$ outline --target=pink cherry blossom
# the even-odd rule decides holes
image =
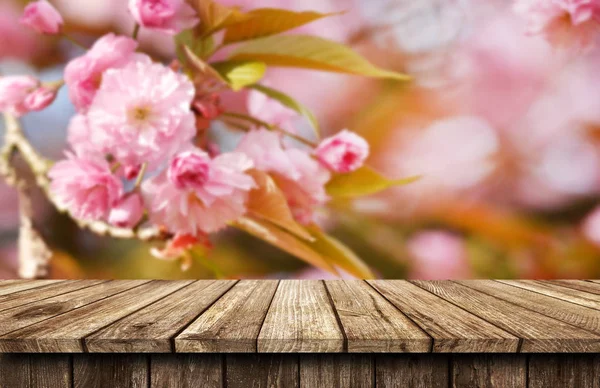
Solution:
[[[29,4],[25,7],[23,15],[20,20],[22,24],[26,25],[40,33],[53,35],[59,33],[64,22],[62,17],[58,11],[48,2],[44,0],[40,0]]]
[[[245,153],[254,161],[256,168],[270,173],[285,195],[295,218],[306,225],[314,221],[314,212],[316,207],[325,203],[329,198],[325,191],[325,185],[329,180],[331,176],[328,170],[323,167],[306,152],[293,148],[287,149],[283,147],[280,136],[274,132],[266,130],[256,130],[248,133],[235,150]]]
[[[246,212],[245,204],[249,190],[255,187],[254,179],[244,172],[254,167],[252,161],[242,153],[224,153],[213,159],[206,153],[199,149],[191,148],[177,154],[172,160],[167,170],[158,176],[144,182],[142,188],[144,196],[149,207],[150,218],[154,223],[166,227],[170,232],[196,236],[217,231],[225,227],[228,222],[236,220]]]
[[[29,111],[28,107],[26,106],[25,101],[30,93],[34,92],[40,85],[39,81],[33,77],[29,76],[10,76],[6,77],[0,77],[0,111],[9,113],[17,116],[21,116]]]
[[[67,131],[67,140],[72,149],[74,150],[76,155],[83,157],[91,155],[96,155],[100,157],[105,153],[100,146],[99,148],[94,144],[93,139],[94,132],[89,130],[89,126],[87,116],[79,114],[71,118]]]
[[[354,133],[347,130],[343,130],[337,134],[322,140],[315,150],[315,155],[321,163],[334,172],[343,173],[354,171],[362,166],[369,153],[369,145],[365,139]]]
[[[146,28],[157,30],[170,34],[175,34],[185,29],[193,27],[198,23],[198,19],[194,10],[185,0],[129,0],[129,10],[137,23]]]
[[[570,48],[585,49],[593,46],[600,33],[600,1],[596,0],[516,0],[514,4],[515,11],[528,19],[528,33],[533,34],[542,34],[554,45]]]
[[[85,112],[91,104],[94,99],[96,93],[102,82],[103,74],[107,69],[122,67],[136,57],[135,51],[137,47],[137,42],[130,38],[122,36],[117,36],[111,33],[100,38],[87,53],[69,62],[65,69],[65,81],[69,90],[69,95],[72,101],[79,112]]]
[[[408,243],[408,250],[413,260],[410,276],[412,278],[427,280],[450,279],[461,279],[468,278],[472,276],[469,266],[466,248],[463,240],[457,236],[445,231],[425,231],[419,233],[411,238]]]
[[[131,193],[121,198],[111,210],[108,219],[109,223],[119,227],[130,228],[136,226],[141,219],[144,213],[144,207],[141,196],[137,193]]]
[[[286,150],[283,148],[281,136],[274,132],[263,129],[250,131],[242,140],[237,147],[237,151],[242,152],[249,156],[254,162],[256,168],[263,171],[274,172],[293,180],[300,179],[300,174],[296,167],[291,160]]]
[[[66,209],[75,217],[86,220],[99,220],[107,217],[111,209],[121,197],[123,189],[121,181],[111,173],[108,163],[102,159],[85,159],[76,157],[68,154],[68,159],[56,163],[51,169],[48,174],[51,180],[51,191],[59,207]]]
[[[287,131],[287,132],[296,133],[296,130],[293,125],[293,119],[298,118],[298,113],[283,105],[279,102],[256,90],[251,90],[248,94],[247,107],[249,114],[260,120],[279,127]]]
[[[44,109],[50,105],[55,100],[57,93],[57,89],[50,87],[42,86],[30,93],[25,99],[23,103],[25,108],[29,111],[39,111]]]
[[[103,146],[117,161],[126,166],[136,166],[147,162],[151,169],[181,149],[181,147],[192,139],[196,132],[194,115],[190,107],[195,94],[193,84],[186,76],[175,72],[162,64],[154,63],[148,58],[143,60],[140,58],[119,69],[109,69],[104,74],[102,84],[88,113],[88,124],[99,137],[92,140],[97,144]]]

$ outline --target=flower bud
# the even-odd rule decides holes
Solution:
[[[315,151],[315,155],[321,163],[332,171],[340,173],[346,173],[354,171],[362,166],[369,153],[369,145],[363,138],[356,134],[347,130],[344,130],[333,136],[325,139],[318,145]]]
[[[56,88],[43,86],[39,88],[28,94],[24,101],[24,106],[26,110],[31,111],[39,111],[44,109],[50,105],[55,99],[57,94]]]
[[[28,4],[25,9],[23,15],[20,20],[21,23],[33,29],[39,33],[53,35],[59,33],[64,22],[62,17],[58,11],[48,2],[44,0],[41,0]]]
[[[141,197],[138,193],[133,193],[122,197],[111,210],[108,221],[112,225],[125,228],[130,228],[136,226],[142,218],[144,212],[144,208]]]

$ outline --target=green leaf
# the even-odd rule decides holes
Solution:
[[[301,226],[294,219],[283,192],[277,186],[274,180],[267,174],[258,170],[252,170],[247,173],[253,177],[258,187],[250,192],[248,198],[246,206],[250,215],[266,220],[303,239],[309,241],[314,241],[314,238]]]
[[[415,176],[399,179],[390,180],[368,166],[364,166],[355,171],[347,174],[340,174],[333,177],[326,186],[327,193],[333,197],[355,197],[369,195],[382,191],[391,187],[408,184],[420,179],[420,176]]]
[[[227,28],[224,38],[223,43],[226,44],[264,37],[284,32],[301,26],[322,18],[337,14],[334,13],[326,14],[308,11],[306,12],[296,12],[282,9],[264,8],[249,11],[246,15],[251,18],[233,25]]]
[[[227,80],[222,77],[220,73],[203,60],[196,55],[188,46],[182,46],[182,52],[185,59],[185,63],[187,67],[191,68],[192,72],[194,75],[198,74],[204,77],[212,78],[224,84],[228,84]]]
[[[315,131],[317,137],[320,137],[320,130],[318,122],[316,118],[312,112],[306,107],[292,98],[288,95],[280,91],[267,87],[263,85],[255,84],[257,85],[251,85],[250,88],[254,89],[277,101],[288,108],[295,111],[306,118],[309,122]]]
[[[233,226],[246,232],[270,244],[275,246],[284,251],[289,253],[318,268],[337,275],[335,268],[325,260],[323,256],[317,252],[306,243],[293,235],[268,222],[247,217],[243,217],[232,223]]]
[[[381,78],[389,78],[401,80],[410,79],[407,75],[381,69],[369,62],[356,52],[344,45],[317,37],[300,35],[277,35],[245,42],[232,53],[231,60],[243,60],[260,61],[272,66],[296,67],[326,71],[344,73]]]
[[[212,63],[211,66],[224,78],[234,91],[238,91],[247,86],[254,84],[262,79],[266,71],[266,66],[263,62],[243,61],[227,61],[225,62]]]
[[[355,253],[337,239],[324,233],[317,225],[312,225],[306,228],[316,240],[311,245],[312,248],[326,258],[328,262],[349,273],[356,277],[363,279],[372,279],[375,277],[369,268]]]
[[[248,15],[242,12],[237,8],[224,6],[213,0],[190,0],[190,4],[196,11],[200,20],[195,30],[198,34],[200,36],[204,37],[212,34],[220,30],[249,19]]]
[[[200,38],[196,36],[193,30],[185,30],[175,36],[176,50],[177,57],[182,64],[186,64],[187,59],[183,47],[186,46],[198,57],[202,59],[207,58],[214,52],[214,38],[211,36]]]

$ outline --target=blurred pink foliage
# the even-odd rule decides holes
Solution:
[[[469,266],[465,244],[460,237],[444,231],[423,231],[412,237],[407,244],[409,253],[413,260],[412,262],[410,276],[412,278],[428,280],[453,279],[459,279],[470,278],[472,275]]]
[[[348,42],[378,64],[410,73],[415,79],[407,88],[345,75],[269,68],[265,84],[276,86],[311,108],[321,123],[326,137],[344,126],[356,131],[372,144],[369,163],[388,176],[423,175],[418,182],[353,202],[351,208],[362,215],[393,224],[391,238],[375,240],[384,245],[408,228],[406,251],[392,255],[397,264],[409,259],[407,276],[419,278],[463,278],[477,276],[469,261],[467,242],[470,233],[510,256],[517,274],[558,276],[555,267],[542,265],[534,258],[545,257],[554,262],[577,257],[582,248],[589,257],[600,257],[600,210],[596,207],[600,193],[600,52],[597,48],[600,8],[597,0],[422,0],[306,0],[222,0],[220,4],[241,6],[245,10],[262,7],[329,12],[349,11],[338,17],[323,19],[294,31]],[[315,207],[329,199],[323,187],[332,172],[271,132],[255,131],[246,136],[236,151],[244,151],[258,167],[275,175],[297,218],[306,224],[314,220]],[[307,121],[293,111],[254,91],[247,93],[193,96],[195,104],[205,117],[216,118],[224,111],[243,111],[297,134],[311,133]],[[111,27],[128,36],[134,28],[131,13],[123,0],[86,1],[87,12],[79,12],[81,1],[58,0],[53,2],[66,19],[100,32]],[[87,75],[89,67],[98,67],[97,75],[85,80],[67,66],[67,83],[79,111],[86,111],[100,84],[99,74],[109,68],[120,69],[133,53],[135,46],[131,41],[120,49],[114,44],[92,59],[90,52],[80,59]],[[28,60],[42,42],[16,22],[20,9],[0,3],[0,35],[10,38],[0,40],[0,58],[15,57]],[[156,31],[141,30],[140,45],[164,57],[175,54],[172,41]],[[78,115],[70,122],[69,141],[78,153],[89,153],[87,119]],[[576,215],[553,221],[538,229],[536,223],[547,214],[561,214],[579,205],[586,208]],[[330,278],[316,268],[294,273],[299,278]],[[579,238],[595,247],[561,248]],[[139,171],[139,159],[124,167],[134,171],[126,177],[133,180]],[[140,11],[143,1],[131,1],[131,6]],[[498,227],[491,214],[507,224]],[[269,153],[262,152],[263,144],[271,144]],[[520,228],[529,216],[533,221]],[[382,114],[386,104],[394,106]],[[139,22],[143,15],[134,13]]]

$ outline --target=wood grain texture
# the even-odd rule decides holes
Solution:
[[[167,355],[152,355],[150,365],[151,371],[150,388],[219,388],[223,387],[223,356],[219,355],[206,354],[171,354]]]
[[[527,360],[525,355],[499,355],[477,354],[475,355],[457,355],[452,357],[452,375],[451,386],[454,388],[470,388],[474,387],[489,388],[527,388]]]
[[[49,355],[27,354],[0,354],[0,387],[13,388],[70,388],[71,376],[71,367],[68,355],[61,355],[53,354]]]
[[[174,344],[172,340],[180,331],[196,318],[208,307],[232,287],[237,281],[217,281],[208,280],[204,281],[197,281],[172,293],[155,303],[128,316],[85,338],[88,352],[151,352],[155,353],[170,352],[174,350]]]
[[[84,352],[83,338],[115,321],[128,315],[142,308],[191,283],[191,281],[163,281],[155,280],[123,292],[46,320],[9,333],[0,337],[0,349],[4,352]]]
[[[373,356],[369,355],[347,355],[332,354],[330,355],[301,355],[299,359],[300,387],[303,388],[326,387],[337,388],[371,388],[374,384],[374,373]]]
[[[241,280],[215,303],[186,328],[180,335],[175,338],[176,352],[221,352],[225,353],[238,352],[257,352],[257,339],[262,325],[278,285],[278,280]]]
[[[135,281],[112,281],[98,284],[93,286],[39,301],[0,312],[0,335],[4,335],[8,333],[62,314],[67,312],[76,310],[89,304],[136,287],[148,282],[147,280],[139,281]]]
[[[450,352],[458,353],[463,352],[484,352],[488,353],[501,352],[516,352],[520,340],[515,336],[501,329],[431,293],[403,280],[378,281],[367,281],[401,311],[428,333],[433,339],[433,352],[439,353]]]
[[[574,326],[491,296],[454,282],[438,281],[410,281],[413,283],[449,301],[522,339],[521,352],[600,352],[600,336]]]
[[[600,314],[597,310],[573,304],[569,302],[524,289],[512,286],[491,280],[479,280],[475,281],[457,281],[461,284],[492,296],[543,314],[556,319],[588,330],[600,335]]]
[[[0,296],[0,311],[27,304],[40,301],[59,295],[65,294],[74,291],[92,286],[100,283],[107,282],[106,280],[69,280],[61,282],[53,283],[40,287],[26,290],[6,295]]]
[[[376,377],[376,386],[383,388],[444,388],[448,387],[449,377],[449,356],[439,354],[414,355],[402,354],[404,355],[379,355],[375,357]]]
[[[6,295],[14,293],[25,290],[42,287],[55,283],[63,282],[60,280],[4,280],[0,282],[0,296]]]
[[[433,340],[422,330],[371,287],[363,281],[354,281],[334,280],[325,282],[347,338],[347,346],[348,352],[429,352]]]
[[[529,361],[529,388],[600,388],[600,355],[531,355]]]
[[[600,310],[600,295],[592,294],[574,289],[553,284],[546,282],[534,280],[520,280],[516,281],[510,280],[499,280],[500,282],[529,290],[580,305]]]
[[[99,354],[91,355],[74,355],[73,364],[73,382],[74,388],[147,388],[149,384],[148,377],[149,356],[143,355],[114,354],[108,355],[103,355]]]
[[[589,293],[596,294],[600,295],[600,284],[595,283],[583,280],[549,280],[544,282],[548,283],[553,284],[565,287],[570,288]]]
[[[299,387],[299,374],[298,355],[286,354],[271,355],[267,354],[251,355],[237,354],[235,355],[226,355],[226,382],[225,386],[228,388],[290,388]]]
[[[269,309],[258,338],[258,352],[342,352],[344,348],[344,337],[340,329],[330,302],[323,282],[318,280],[282,280],[279,285]]]

